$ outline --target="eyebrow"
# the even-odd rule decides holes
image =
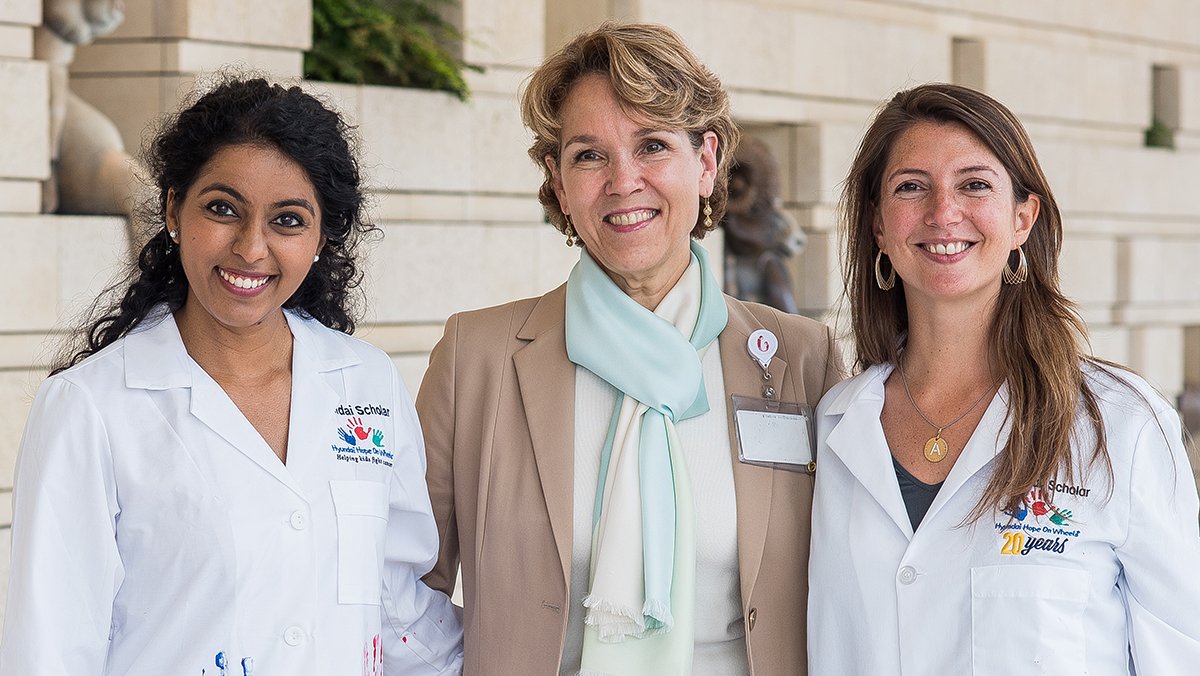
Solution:
[[[956,173],[960,175],[969,173],[986,172],[999,177],[999,173],[993,168],[987,165],[972,165],[959,169]],[[921,169],[913,168],[900,168],[888,175],[887,180],[892,180],[898,176],[907,175],[930,176],[929,172]]]
[[[218,182],[209,185],[200,190],[198,194],[203,194],[214,191],[218,191],[226,193],[238,201],[246,204],[248,201],[240,192],[227,184]],[[291,206],[303,208],[309,212],[312,216],[316,216],[315,209],[309,201],[302,198],[291,198],[276,202],[271,205],[271,209],[278,209]]]
[[[585,144],[595,144],[599,142],[598,138],[594,136],[586,134],[581,134],[569,138],[561,145],[564,148],[576,143]],[[663,132],[663,129],[643,127],[634,132],[634,136],[639,138],[656,134]]]

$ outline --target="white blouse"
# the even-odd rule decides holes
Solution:
[[[694,676],[742,676],[748,674],[737,556],[737,525],[731,453],[728,441],[727,410],[719,346],[715,340],[705,353],[702,364],[710,412],[678,423],[677,431],[685,453],[695,501],[696,529],[697,554]],[[573,676],[579,672],[582,654],[585,609],[582,602],[588,591],[594,504],[602,449],[619,392],[586,368],[576,367],[574,438],[574,519],[570,608],[560,676]]]

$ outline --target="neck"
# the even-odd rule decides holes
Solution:
[[[618,287],[639,304],[653,312],[663,299],[678,282],[686,271],[691,259],[690,254],[684,261],[682,266],[655,271],[644,275],[631,275],[625,276],[605,270],[608,275]]]
[[[991,387],[999,382],[999,375],[989,339],[989,334],[993,319],[994,303],[983,306],[976,303],[971,306],[923,305],[909,302],[909,332],[902,359],[907,379],[915,389],[942,388],[961,391],[976,391],[984,387]]]
[[[233,329],[213,320],[202,310],[190,310],[196,303],[187,303],[174,315],[181,338],[189,355],[218,383],[235,382],[255,382],[281,371],[290,371],[292,351],[292,335],[281,309],[275,318],[249,327]]]

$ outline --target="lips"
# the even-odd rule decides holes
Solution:
[[[973,245],[973,242],[959,241],[954,242],[932,243],[919,244],[919,246],[929,252],[940,255],[954,255],[962,252]]]
[[[610,214],[604,217],[605,222],[615,226],[625,226],[634,225],[649,220],[659,214],[658,210],[650,209],[637,209],[630,211]]]
[[[266,284],[273,277],[270,275],[247,275],[243,273],[234,273],[218,267],[218,273],[221,278],[228,283],[233,286],[243,290],[254,290]]]

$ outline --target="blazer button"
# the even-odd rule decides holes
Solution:
[[[756,622],[757,612],[757,608],[750,608],[747,618],[748,628],[751,632],[753,630]]]

